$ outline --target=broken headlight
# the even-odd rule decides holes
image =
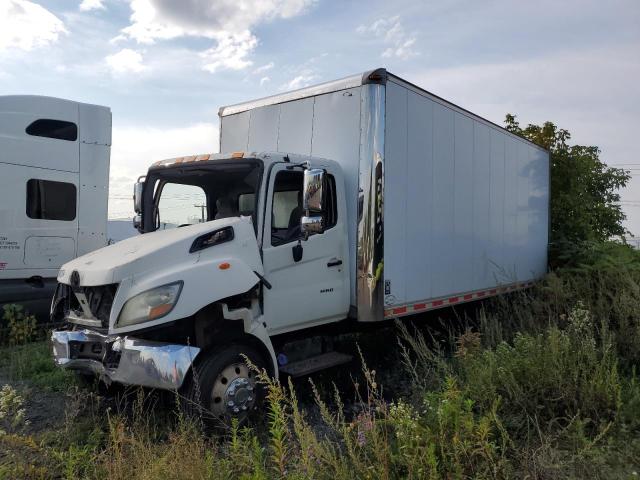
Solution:
[[[123,327],[158,319],[168,314],[174,307],[178,300],[183,285],[183,281],[179,281],[151,289],[141,293],[133,297],[127,301],[121,311],[115,327]]]

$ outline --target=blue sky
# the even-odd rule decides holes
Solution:
[[[110,106],[113,113],[113,136],[110,217],[131,217],[131,184],[155,159],[217,150],[217,107],[340,77],[381,66],[441,96],[500,124],[508,111],[517,114],[523,124],[551,120],[572,132],[574,142],[599,145],[604,160],[611,164],[636,164],[638,174],[623,193],[629,228],[640,235],[640,161],[635,140],[640,129],[640,2],[636,0],[488,1],[450,0],[426,1],[245,0],[0,0],[0,94],[36,94],[49,95]]]

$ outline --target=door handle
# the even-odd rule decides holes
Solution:
[[[327,263],[327,267],[331,267],[338,266],[342,265],[342,260],[338,259],[332,259]]]

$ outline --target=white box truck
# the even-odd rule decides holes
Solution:
[[[220,109],[220,151],[225,153],[188,156],[155,162],[134,189],[136,222],[143,233],[65,264],[58,275],[59,285],[52,307],[52,319],[67,321],[67,328],[53,332],[54,355],[59,366],[96,372],[107,380],[180,391],[220,419],[242,416],[255,407],[260,394],[242,355],[275,376],[279,372],[302,374],[344,361],[344,356],[330,351],[311,356],[303,348],[286,357],[292,339],[307,339],[329,325],[374,322],[484,298],[527,286],[547,272],[549,152],[388,72],[380,69],[324,84]]]
[[[0,96],[0,307],[6,303],[22,303],[33,313],[48,313],[56,282],[57,272],[64,263],[106,244],[107,203],[111,133],[111,113],[109,108],[50,97],[34,96]]]

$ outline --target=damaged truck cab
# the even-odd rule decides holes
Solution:
[[[340,166],[332,161],[289,154],[237,152],[231,155],[217,154],[193,156],[156,162],[134,190],[138,227],[143,234],[96,251],[65,264],[58,274],[58,285],[51,309],[52,320],[65,322],[68,328],[52,332],[55,361],[62,367],[95,373],[107,381],[165,389],[183,389],[193,402],[201,403],[218,417],[240,414],[256,406],[255,373],[247,368],[243,355],[274,376],[279,372],[271,336],[345,318],[349,309],[348,245],[346,240],[344,182]],[[196,389],[190,370],[195,363],[201,365]]]

